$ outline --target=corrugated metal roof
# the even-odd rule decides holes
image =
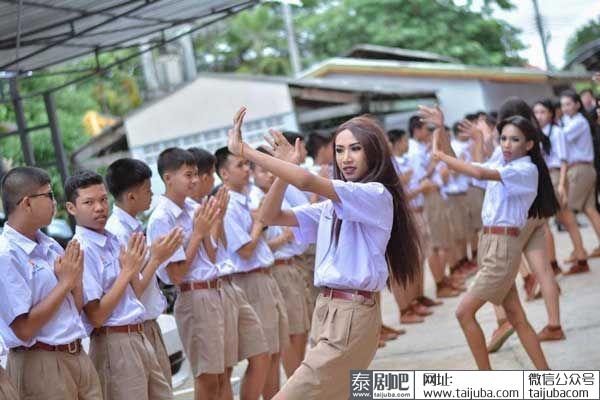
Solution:
[[[546,71],[520,67],[493,67],[475,66],[451,63],[413,62],[390,60],[379,60],[348,58],[331,58],[317,64],[301,74],[301,78],[321,78],[333,73],[358,73],[429,77],[456,79],[478,79],[502,82],[544,82],[550,80],[566,81],[581,80],[589,80],[592,75],[588,73],[572,72],[568,71],[551,73]]]
[[[431,52],[392,47],[383,46],[368,44],[360,44],[353,47],[345,56],[351,58],[376,59],[383,59],[403,61],[427,61],[434,62],[459,63],[458,59]]]
[[[39,70],[77,57],[96,52],[109,51],[122,46],[134,44],[149,37],[159,37],[165,29],[184,24],[202,24],[221,16],[231,14],[258,3],[258,0],[63,0],[0,0],[0,71],[7,73],[26,73]]]

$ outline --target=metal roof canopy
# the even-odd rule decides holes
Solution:
[[[46,0],[0,0],[0,70],[14,75],[23,76],[84,55],[101,53],[134,46],[140,43],[141,39],[154,38],[160,39],[166,30],[179,25],[205,23],[224,15],[230,15],[257,3],[255,0]]]
[[[19,135],[26,165],[36,165],[32,147],[28,135],[33,130],[50,129],[58,169],[64,184],[68,173],[67,164],[52,93],[74,83],[86,80],[124,62],[218,21],[257,4],[259,0],[105,0],[101,1],[93,0],[0,0],[0,103],[12,103],[16,115],[17,130],[0,134],[0,139],[14,135]],[[19,93],[18,80],[40,74],[47,68],[82,56],[95,54],[96,65],[92,68],[58,72],[78,76],[72,80],[59,86],[23,96]],[[23,111],[22,99],[43,96],[49,123],[29,128]],[[153,41],[142,50],[107,65],[100,65],[98,54],[128,48],[134,48],[149,40]],[[189,23],[191,28],[173,37],[166,38],[165,30]],[[5,93],[2,82],[9,80],[9,98]]]

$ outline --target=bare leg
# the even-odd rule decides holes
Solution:
[[[281,354],[281,358],[284,369],[287,377],[289,378],[300,365],[302,361],[303,357],[304,347],[306,343],[306,334],[299,334],[295,335],[290,335],[290,344]]]
[[[584,212],[592,224],[592,225],[597,236],[599,241],[600,241],[600,215],[596,209],[594,205],[585,209]]]
[[[557,215],[558,221],[564,225],[568,232],[574,247],[575,257],[576,255],[577,260],[582,260],[586,259],[585,249],[584,249],[582,237],[574,214],[569,210],[564,209],[560,211]]]
[[[549,368],[536,334],[527,319],[519,299],[517,290],[514,284],[513,285],[503,302],[503,305],[509,321],[513,326],[516,331],[523,346],[533,363],[538,370],[548,370]]]
[[[221,396],[219,384],[223,374],[202,374],[195,379],[195,400],[218,400]]]
[[[499,326],[500,326],[502,322],[507,320],[506,312],[505,311],[502,306],[494,305],[493,304],[494,313],[495,311],[497,321]]]
[[[475,318],[476,313],[486,302],[474,296],[467,292],[464,295],[456,311],[456,316],[460,324],[479,370],[490,370],[491,367],[485,341],[485,337],[480,325]]]
[[[231,382],[231,377],[233,369],[234,368],[230,367],[226,369],[225,374],[221,374],[222,378],[219,382],[221,389],[221,395],[220,400],[234,400],[233,393]]]
[[[280,381],[280,370],[279,366],[280,360],[280,353],[270,354],[270,364],[268,370],[267,379],[262,393],[264,400],[270,400],[279,391]]]
[[[240,396],[240,400],[258,400],[264,388],[267,377],[269,365],[269,357],[267,353],[261,353],[261,354],[248,358],[248,365],[241,383]]]
[[[546,241],[546,247],[548,254],[548,258],[550,262],[555,261],[557,260],[554,237],[547,222],[544,225],[544,230]]]
[[[558,286],[556,282],[555,277],[550,265],[545,249],[534,249],[524,253],[532,270],[540,285],[548,316],[549,325],[556,326],[560,326],[559,297]]]

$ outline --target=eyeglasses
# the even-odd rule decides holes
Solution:
[[[26,197],[32,198],[39,197],[46,197],[50,199],[52,201],[55,199],[54,194],[52,191],[44,193],[36,194],[25,196],[18,201],[17,204],[17,205],[21,203],[24,199]]]

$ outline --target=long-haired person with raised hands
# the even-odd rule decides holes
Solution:
[[[229,132],[228,151],[247,159],[276,175],[276,180],[265,197],[260,216],[266,225],[291,226],[298,241],[316,244],[315,286],[322,287],[313,315],[309,349],[301,365],[290,378],[275,398],[288,400],[303,399],[347,399],[349,395],[349,369],[367,369],[377,349],[381,324],[380,309],[376,294],[392,280],[404,284],[415,279],[420,264],[421,254],[417,231],[398,177],[391,162],[391,155],[382,129],[375,120],[367,116],[356,117],[338,126],[333,138],[334,159],[332,180],[313,174],[298,166],[300,146],[298,140],[295,147],[289,144],[281,133],[271,130],[268,138],[271,155],[261,153],[244,143],[241,128],[247,110],[243,106],[234,116],[234,128]],[[281,206],[288,183],[323,197],[326,201],[282,210]]]
[[[547,370],[548,366],[537,336],[527,319],[521,304],[515,284],[515,278],[518,272],[521,252],[520,233],[529,218],[542,217],[556,209],[556,202],[550,177],[540,150],[538,128],[533,125],[532,121],[521,116],[512,116],[501,121],[497,127],[503,157],[483,164],[465,162],[456,158],[443,129],[443,115],[439,108],[420,107],[422,115],[426,121],[437,126],[432,157],[445,163],[450,169],[487,182],[482,211],[483,228],[479,243],[478,264],[480,268],[472,284],[464,295],[456,311],[456,315],[478,367],[483,370],[491,369],[483,332],[475,317],[479,309],[487,302],[503,306],[509,321],[515,329],[524,348],[537,369]]]

